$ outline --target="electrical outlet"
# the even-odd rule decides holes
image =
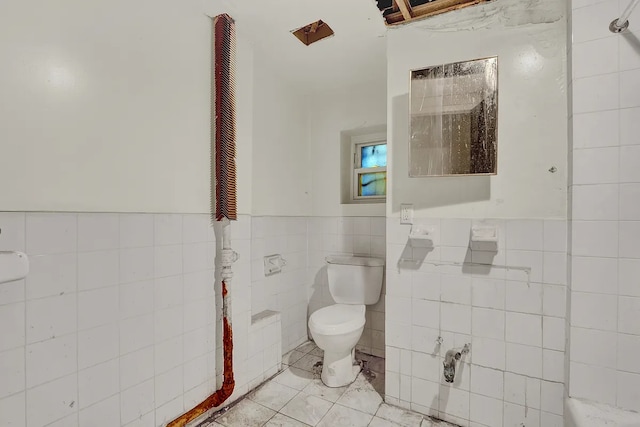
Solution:
[[[400,223],[403,224],[412,224],[413,222],[413,205],[411,204],[402,204],[401,207]]]

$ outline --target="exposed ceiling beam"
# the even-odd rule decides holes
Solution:
[[[409,0],[394,0],[394,4],[395,2],[399,8],[401,13],[405,20],[410,20],[412,17],[412,9]]]
[[[415,20],[435,15],[469,6],[490,1],[492,0],[439,0],[416,6],[412,8],[412,17],[407,20],[402,12],[395,12],[388,15],[385,18],[387,25],[403,24]],[[399,4],[401,4],[403,0],[398,0]]]

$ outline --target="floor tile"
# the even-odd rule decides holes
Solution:
[[[258,427],[262,426],[277,413],[272,410],[247,399],[241,401],[222,416],[214,421],[227,427]]]
[[[376,413],[382,401],[381,397],[363,375],[359,375],[353,383],[348,388],[344,394],[340,397],[336,403],[354,409],[373,415]]]
[[[253,392],[249,394],[248,399],[249,399],[268,408],[278,411],[296,395],[300,391],[275,382],[268,382]]]
[[[413,412],[405,410],[401,408],[382,403],[379,408],[375,416],[386,420],[391,421],[405,427],[420,427],[423,419],[422,416]]]
[[[282,408],[281,413],[304,423],[314,426],[323,418],[332,406],[333,404],[318,397],[300,393]]]
[[[308,427],[309,425],[301,422],[294,419],[278,413],[265,424],[265,427]]]
[[[446,422],[446,421],[427,418],[424,418],[420,427],[459,427],[458,425]]]
[[[296,348],[295,350],[306,354],[312,351],[317,348],[318,348],[313,341],[307,341]]]
[[[307,371],[314,372],[314,368],[318,362],[322,362],[322,358],[311,354],[307,354],[293,364],[292,366],[296,368],[302,369]]]
[[[321,379],[315,379],[306,386],[302,391],[307,394],[316,396],[331,402],[336,402],[344,393],[347,389],[347,386],[334,388],[332,387],[328,387],[322,383]]]
[[[309,354],[323,358],[324,356],[324,350],[321,349],[317,347],[316,348],[309,352]]]
[[[322,427],[367,427],[374,416],[359,411],[336,404],[327,413],[317,426]]]
[[[310,341],[301,346],[303,351],[294,350],[285,355],[290,363],[297,364],[286,369],[277,376],[250,393],[247,397],[221,416],[215,416],[201,423],[198,427],[334,427],[348,426],[353,427],[420,427],[453,426],[449,423],[431,420],[419,414],[383,403],[384,383],[384,372],[375,372],[374,369],[384,369],[384,359],[358,353],[358,360],[366,361],[365,368],[349,386],[337,388],[330,388],[324,385],[312,366],[323,358],[321,351]]]
[[[400,425],[384,419],[376,417],[374,417],[369,425],[369,427],[401,427]]]
[[[282,372],[272,380],[278,383],[297,390],[301,390],[305,388],[314,378],[314,374],[308,371],[307,371],[292,367],[290,367]]]
[[[286,365],[292,365],[305,355],[305,353],[297,351],[298,350],[293,350],[282,356],[282,363]]]

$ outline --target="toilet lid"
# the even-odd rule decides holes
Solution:
[[[309,325],[310,329],[321,334],[330,335],[336,335],[353,331],[365,325],[365,305],[336,304],[318,310],[312,314],[309,320]]]

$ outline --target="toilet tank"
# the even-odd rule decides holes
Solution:
[[[340,304],[365,304],[369,305],[377,303],[380,297],[383,280],[383,276],[384,260],[379,258],[350,256],[331,256],[326,258],[327,264],[328,280],[330,293],[335,301]]]

